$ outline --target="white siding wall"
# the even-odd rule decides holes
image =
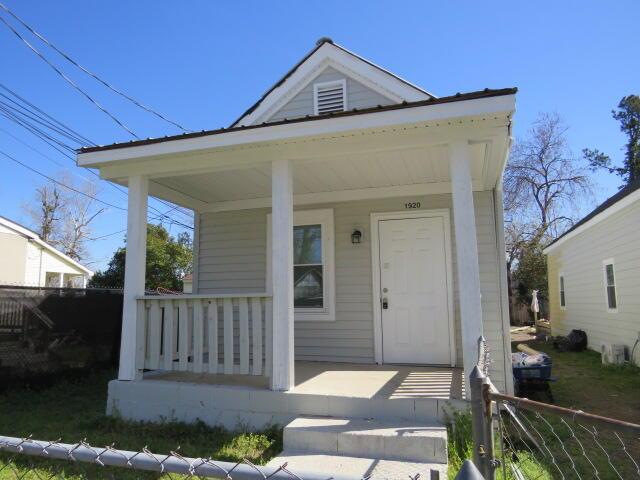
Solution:
[[[25,270],[24,260],[27,247],[27,241],[24,237],[9,229],[3,228],[0,231],[0,283],[7,284],[21,284],[23,281]]]
[[[25,275],[25,284],[30,285],[37,285],[44,286],[46,272],[54,272],[80,275],[85,273],[46,250],[31,242],[28,242],[27,249]],[[41,257],[42,253],[42,266],[40,265]]]
[[[599,351],[602,343],[624,344],[630,349],[640,333],[640,200],[564,242],[548,254],[550,307],[551,324],[554,335],[566,335],[571,329],[581,329],[587,332],[590,348]],[[617,313],[607,312],[603,267],[603,260],[614,257],[618,308]],[[565,276],[566,310],[559,309],[558,275],[561,270]],[[636,362],[640,356],[636,351]]]
[[[328,67],[321,73],[292,99],[287,103],[273,115],[269,119],[269,121],[277,121],[286,118],[290,119],[314,114],[313,87],[313,83],[325,82],[346,79],[347,83],[347,108],[350,110],[354,108],[362,109],[379,105],[389,105],[395,102],[366,87],[360,83],[350,78],[330,67]]]
[[[300,209],[333,208],[335,225],[336,297],[336,322],[296,322],[295,329],[296,358],[307,360],[374,363],[374,351],[370,214],[374,212],[402,211],[406,202],[420,201],[423,209],[451,208],[451,195],[434,195],[419,197],[384,199],[305,206]],[[266,270],[266,217],[269,209],[201,214],[199,237],[199,266],[198,293],[214,293],[264,291]],[[492,352],[493,381],[500,389],[504,384],[503,337],[500,303],[494,212],[491,191],[474,194],[477,221],[484,330]],[[456,336],[458,352],[458,365],[462,366],[460,346],[460,325],[455,276],[455,248],[454,244],[454,293]],[[364,232],[364,242],[359,245],[351,245],[350,235],[355,227]]]

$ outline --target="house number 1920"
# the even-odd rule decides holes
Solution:
[[[420,202],[410,202],[404,204],[406,209],[416,209],[420,208],[421,205]]]

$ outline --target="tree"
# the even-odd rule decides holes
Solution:
[[[63,201],[57,185],[53,184],[46,184],[37,188],[34,200],[34,204],[28,204],[23,207],[26,212],[30,217],[35,230],[44,242],[55,244],[54,233],[57,229],[59,220],[62,216]]]
[[[620,122],[620,130],[625,133],[628,139],[625,149],[625,157],[622,167],[614,166],[610,157],[606,154],[596,149],[584,149],[583,154],[593,170],[603,169],[621,176],[627,185],[640,181],[640,97],[636,95],[630,95],[622,98],[618,105],[617,110],[612,110],[612,115],[614,119]]]
[[[44,242],[48,242],[76,261],[87,260],[88,254],[86,243],[90,238],[92,231],[91,226],[95,219],[107,209],[99,207],[95,199],[99,192],[97,185],[93,182],[83,179],[82,183],[76,182],[70,174],[63,172],[58,174],[55,181],[51,181],[37,188],[34,202],[23,207],[30,216],[35,229]],[[60,185],[65,185],[71,188],[66,188]]]
[[[154,290],[158,288],[164,288],[177,291],[181,290],[184,275],[191,272],[193,259],[191,239],[187,233],[181,233],[174,239],[162,225],[147,224],[147,233],[146,275],[145,288],[149,290]],[[96,287],[120,287],[124,285],[124,277],[126,249],[122,247],[116,250],[106,270],[97,272],[90,280],[89,286]]]
[[[571,153],[566,140],[567,127],[557,114],[541,114],[528,132],[526,137],[517,141],[512,149],[509,163],[506,168],[504,180],[505,226],[505,241],[507,249],[507,264],[510,290],[512,277],[524,285],[526,290],[537,289],[543,293],[547,289],[542,287],[546,282],[546,268],[541,269],[540,265],[544,260],[541,246],[556,237],[572,225],[578,219],[578,208],[585,199],[591,196],[591,183],[586,170]]]
[[[71,176],[64,176],[62,181],[66,185],[73,186],[74,190],[68,190],[64,195],[63,213],[64,217],[60,230],[56,233],[56,240],[59,247],[65,254],[77,261],[87,258],[88,254],[86,243],[92,234],[91,224],[99,215],[106,211],[106,208],[99,207],[95,199],[99,192],[96,184],[92,182],[87,182],[81,185],[75,185]]]

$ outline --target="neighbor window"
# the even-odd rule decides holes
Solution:
[[[565,286],[565,282],[564,275],[561,274],[559,277],[559,287],[560,307],[562,308],[566,308]]]
[[[295,311],[294,315],[296,320],[335,320],[334,251],[334,238],[333,209],[298,211],[294,212],[293,247],[294,305]],[[267,259],[267,286],[271,292],[271,214],[268,218]]]
[[[612,259],[603,261],[604,269],[604,275],[606,298],[608,310],[616,311],[617,307],[617,301],[616,290],[615,277],[614,264]]]

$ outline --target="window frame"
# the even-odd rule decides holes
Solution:
[[[300,210],[294,211],[293,226],[317,225],[321,226],[322,238],[323,302],[323,308],[294,308],[294,321],[335,321],[336,317],[335,312],[335,239],[334,214],[333,209],[316,209],[314,210]],[[267,257],[266,280],[267,292],[272,294],[272,257],[271,253],[272,227],[272,216],[270,212],[267,216],[267,247],[266,251]]]
[[[566,278],[563,272],[558,272],[558,291],[559,297],[558,297],[560,309],[565,311],[567,307],[566,304],[566,281],[565,283]]]
[[[318,89],[320,88],[336,86],[341,86],[343,94],[343,107],[342,111],[348,111],[347,87],[345,77],[344,79],[322,82],[318,82],[313,84],[313,95],[314,115],[321,115],[318,111]]]
[[[615,263],[614,258],[609,258],[602,261],[603,271],[603,279],[605,300],[605,304],[607,312],[612,313],[617,313],[618,309],[617,282],[615,268]],[[613,272],[613,285],[612,285],[614,293],[615,307],[611,308],[609,302],[609,297],[608,290],[610,286],[608,283],[607,272],[607,265],[611,265]]]

